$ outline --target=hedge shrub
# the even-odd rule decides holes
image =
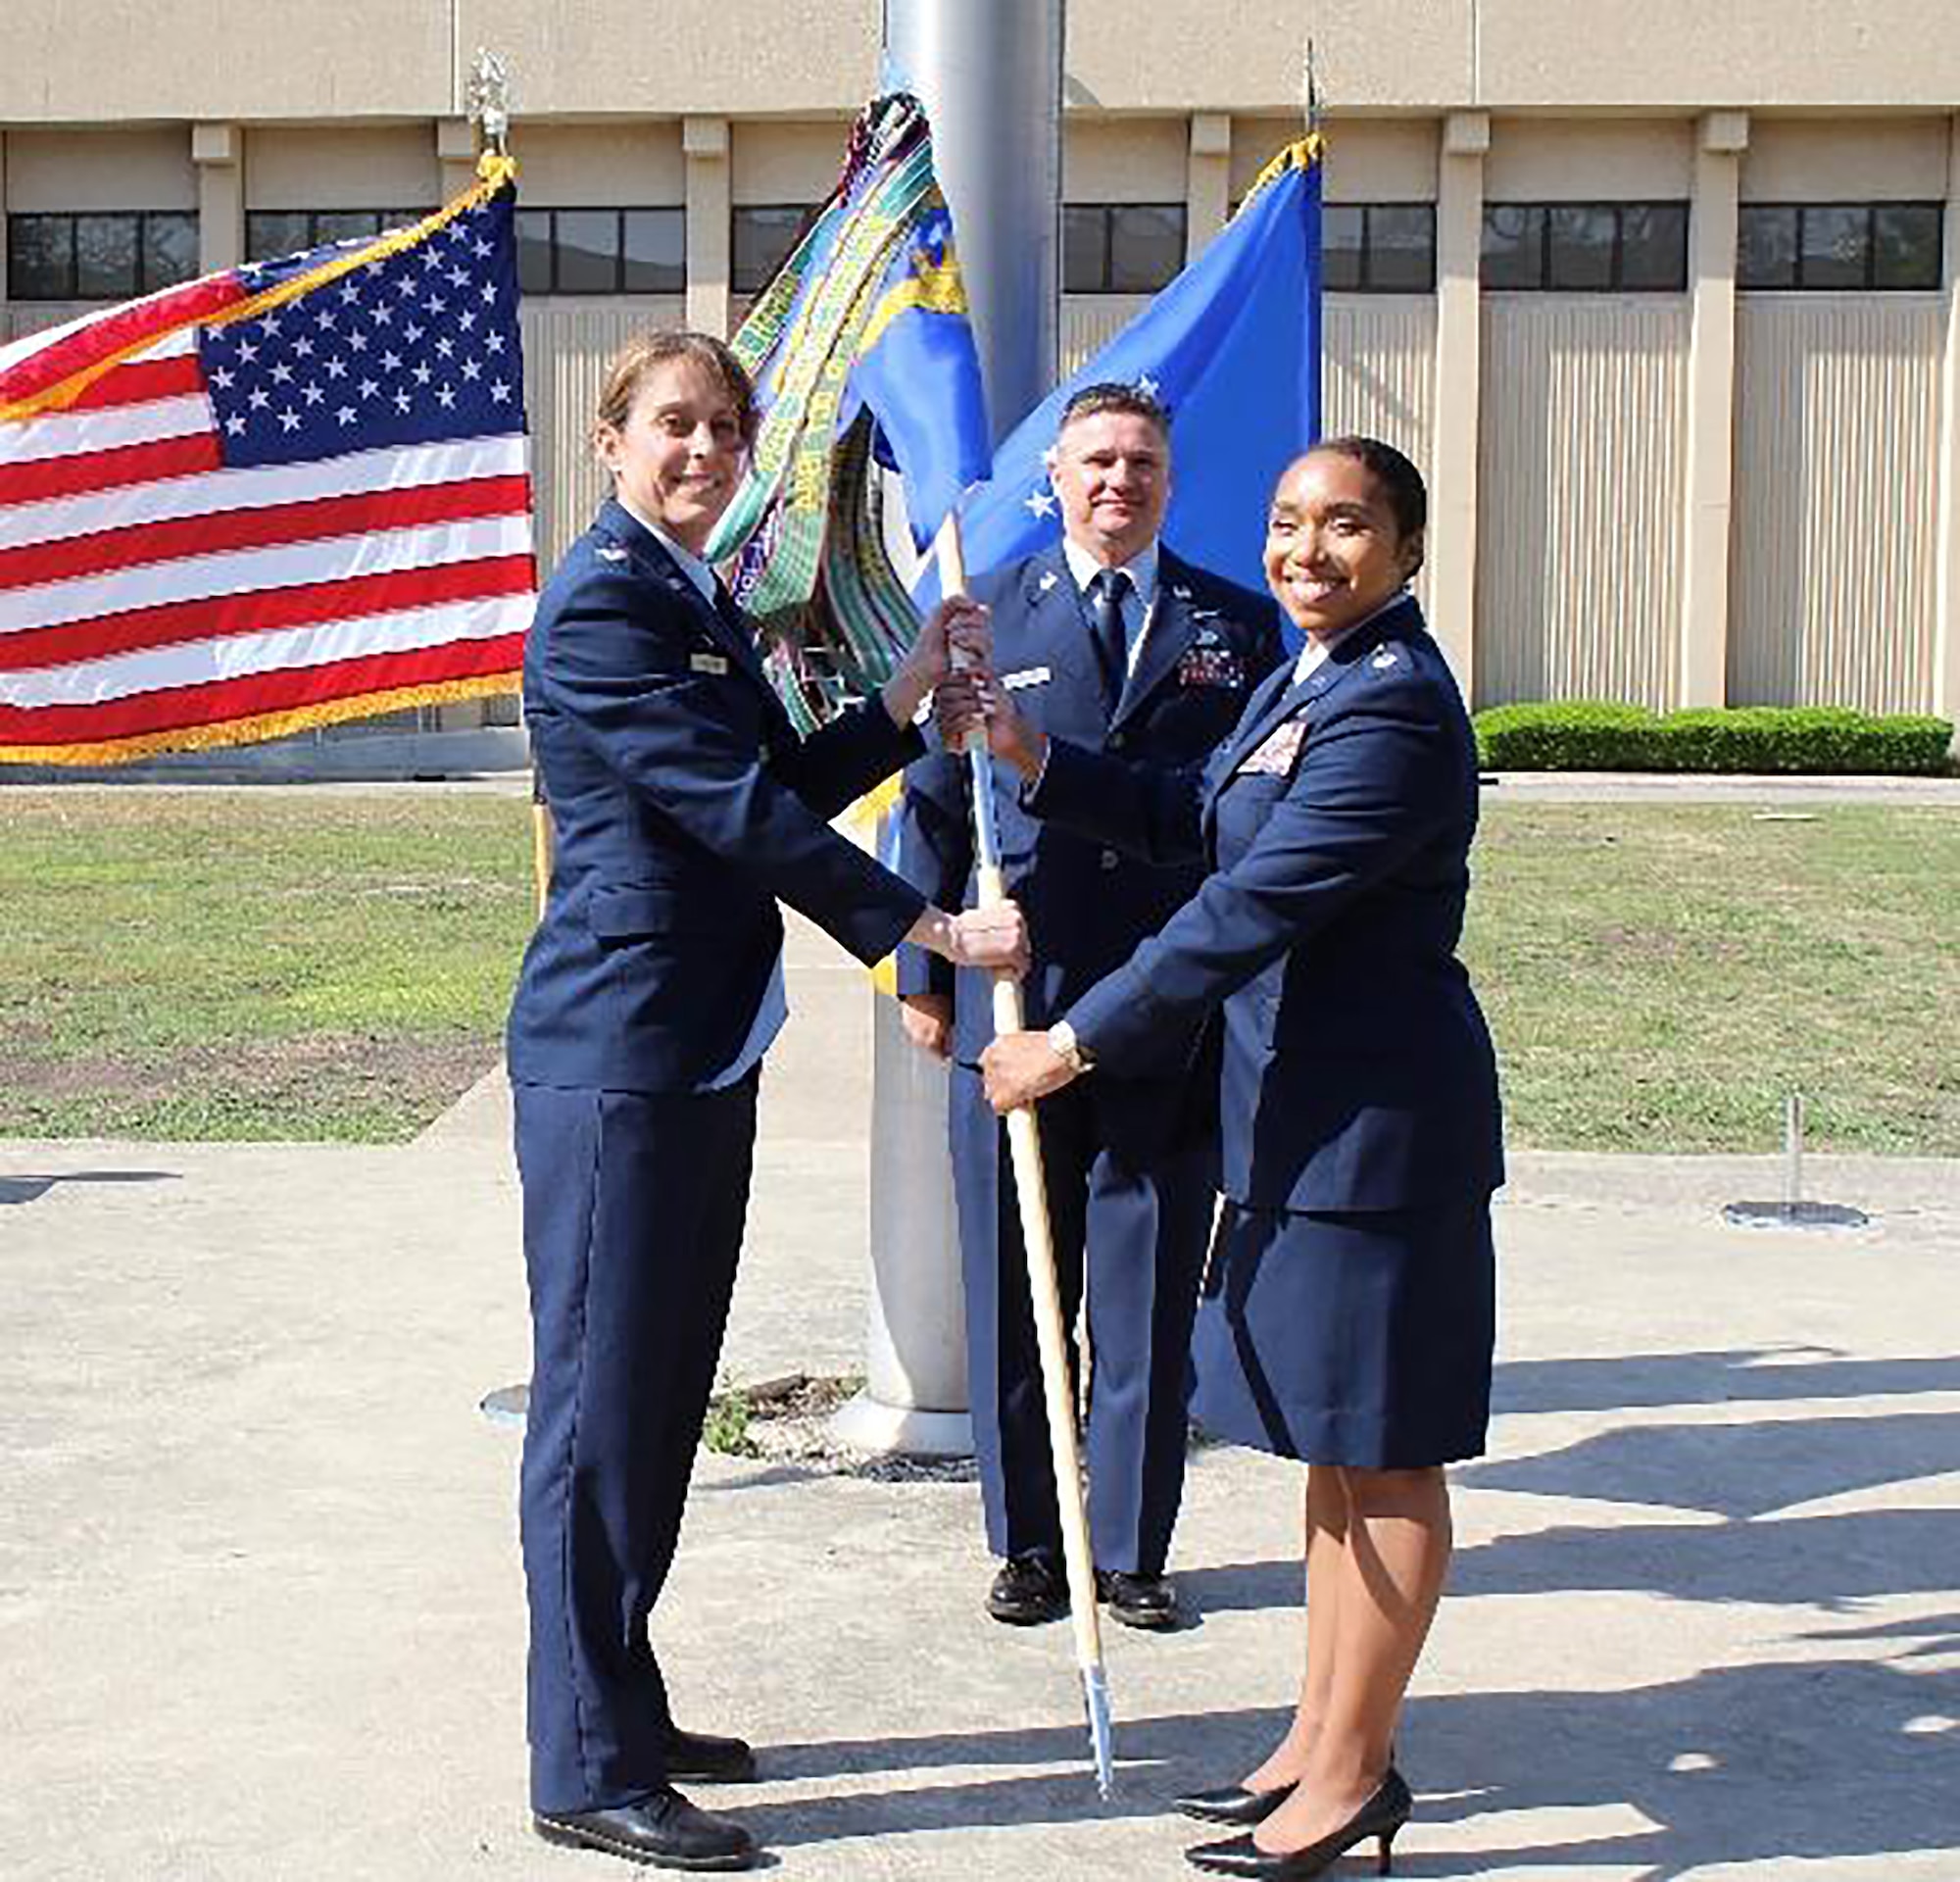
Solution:
[[[1953,768],[1948,756],[1954,728],[1946,719],[1922,716],[1874,717],[1839,708],[1742,708],[1687,710],[1660,716],[1641,707],[1602,701],[1511,705],[1485,710],[1474,718],[1482,766],[1500,770],[1628,770],[1697,773],[1946,775]]]

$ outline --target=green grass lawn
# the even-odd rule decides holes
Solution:
[[[529,807],[520,797],[445,792],[126,791],[0,789],[0,1135],[399,1140],[415,1133],[496,1061],[505,1003],[531,918]],[[1786,1092],[1805,1092],[1812,1148],[1960,1155],[1960,813],[1928,808],[1819,807],[1812,821],[1761,821],[1744,806],[1507,805],[1492,794],[1478,852],[1467,954],[1499,1040],[1511,1142],[1519,1147],[1651,1151],[1773,1150]]]
[[[1818,806],[1801,820],[1763,820],[1749,806],[1502,805],[1487,793],[1465,951],[1499,1045],[1510,1141],[1520,1147],[1652,1152],[1766,1151],[1780,1147],[1786,1094],[1803,1092],[1812,1149],[1960,1156],[1960,812],[1930,807]]]
[[[64,789],[0,791],[0,932],[7,967],[0,981],[0,1135],[398,1141],[426,1123],[497,1061],[502,1015],[531,920],[529,804],[523,797],[444,792],[151,791]]]

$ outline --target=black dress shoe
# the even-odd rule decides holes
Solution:
[[[1189,1850],[1186,1858],[1199,1869],[1217,1874],[1256,1879],[1260,1882],[1304,1882],[1324,1874],[1349,1849],[1372,1838],[1378,1843],[1377,1869],[1383,1876],[1391,1872],[1393,1840],[1411,1814],[1413,1798],[1398,1772],[1392,1766],[1377,1789],[1346,1824],[1303,1849],[1276,1854],[1257,1847],[1250,1830],[1239,1836]]]
[[[1045,1551],[1031,1551],[1009,1557],[996,1575],[987,1600],[987,1610],[995,1620],[1015,1625],[1033,1625],[1060,1618],[1069,1611],[1070,1602],[1065,1578],[1058,1562]]]
[[[541,1838],[557,1845],[606,1852],[643,1864],[688,1871],[730,1871],[753,1867],[759,1854],[747,1830],[732,1821],[697,1808],[676,1791],[664,1789],[632,1806],[579,1812],[535,1812],[532,1826]]]
[[[1097,1569],[1096,1580],[1099,1599],[1106,1604],[1113,1618],[1130,1627],[1153,1631],[1174,1629],[1180,1620],[1175,1585],[1165,1575]]]
[[[751,1746],[740,1738],[695,1733],[676,1727],[670,1729],[665,1751],[666,1776],[673,1780],[695,1780],[735,1783],[754,1781],[758,1775],[757,1761]]]
[[[1256,1792],[1238,1785],[1181,1795],[1174,1800],[1174,1808],[1183,1814],[1199,1820],[1238,1827],[1249,1827],[1263,1821],[1298,1788],[1294,1782]]]

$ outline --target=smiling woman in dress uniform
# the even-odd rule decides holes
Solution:
[[[757,1853],[741,1825],[692,1807],[672,1780],[754,1776],[747,1745],[679,1729],[646,1627],[670,1562],[722,1338],[748,1200],[760,1059],[784,1016],[780,898],[870,965],[906,939],[964,966],[1024,967],[1024,929],[1015,908],[947,916],[830,828],[827,819],[923,749],[912,715],[946,669],[950,634],[984,652],[983,619],[969,603],[942,604],[883,692],[801,742],[764,677],[749,628],[702,558],[714,525],[735,494],[756,421],[748,375],[720,341],[670,331],[629,345],[611,368],[594,435],[615,489],[543,592],[526,650],[524,708],[557,836],[548,906],[524,960],[507,1037],[535,1348],[519,1507],[530,1622],[528,1710],[534,1824],[546,1838],[689,1869],[747,1867]]]
[[[1384,1864],[1411,1803],[1392,1757],[1397,1712],[1439,1601],[1452,1545],[1445,1463],[1481,1453],[1489,1416],[1494,1294],[1489,1201],[1502,1174],[1497,1085],[1489,1033],[1457,956],[1478,803],[1476,749],[1457,687],[1405,584],[1421,563],[1427,497],[1413,465],[1379,441],[1331,439],[1288,468],[1272,499],[1264,557],[1268,584],[1306,638],[1304,652],[1252,695],[1237,728],[1200,768],[1173,772],[1121,764],[1030,731],[998,686],[950,684],[941,722],[954,737],[969,699],[989,716],[990,743],[1025,774],[1028,808],[1155,858],[1204,857],[1212,871],[1189,903],[1049,1031],[1006,1035],[984,1055],[990,1099],[1004,1111],[1138,1060],[1163,1032],[1223,1010],[1221,1129],[1225,1197],[1194,1340],[1194,1414],[1218,1435],[1306,1461],[1307,1658],[1298,1705],[1282,1743],[1240,1784],[1180,1799],[1186,1812],[1244,1832],[1190,1852],[1193,1862],[1215,1873],[1295,1878],[1319,1874],[1353,1844],[1376,1839]]]

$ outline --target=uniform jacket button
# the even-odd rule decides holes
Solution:
[[[1100,861],[1100,867],[1105,871],[1114,869],[1119,866],[1120,856],[1115,850],[1105,849],[1101,852]]]

